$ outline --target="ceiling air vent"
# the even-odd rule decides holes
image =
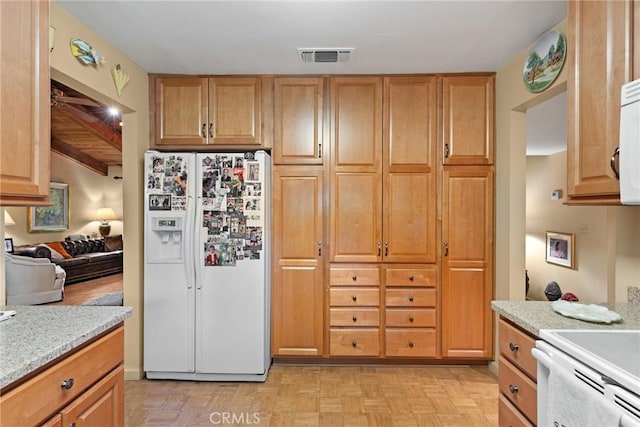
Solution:
[[[351,53],[355,48],[299,48],[298,51],[303,62],[312,63],[326,63],[345,62],[349,60]]]

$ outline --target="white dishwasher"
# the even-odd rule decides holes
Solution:
[[[538,414],[538,425],[542,427],[640,427],[640,330],[540,330],[540,338],[531,352],[538,361],[537,382]]]

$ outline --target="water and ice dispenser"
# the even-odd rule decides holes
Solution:
[[[184,246],[186,242],[183,235],[184,229],[183,222],[185,218],[178,216],[150,216],[147,225],[149,229],[147,233],[147,263],[180,263],[184,262],[185,250]]]

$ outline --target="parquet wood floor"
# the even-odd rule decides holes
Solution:
[[[254,425],[262,427],[318,426],[337,427],[358,426],[400,427],[423,426],[454,427],[498,426],[498,380],[486,367],[446,366],[303,366],[273,365],[265,383],[222,383],[145,380],[125,382],[125,403],[126,425],[130,427],[147,426],[227,426]]]

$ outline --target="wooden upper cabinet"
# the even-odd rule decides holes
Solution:
[[[446,167],[443,176],[442,227],[443,250],[442,261],[442,357],[489,359],[493,355],[493,318],[490,305],[493,292],[494,210],[494,174],[490,168],[474,166],[461,166],[457,167]]]
[[[1,1],[0,6],[0,97],[2,101],[0,109],[0,152],[0,205],[5,206],[41,205],[48,203],[50,174],[50,87],[48,39],[49,23],[49,1]]]
[[[302,77],[300,78],[276,78],[274,85],[274,131],[275,135],[273,155],[274,164],[323,164],[324,104],[324,78],[308,78]]]
[[[494,163],[494,95],[495,89],[494,76],[488,75],[486,76],[448,76],[442,78],[443,138],[443,165],[489,165]]]
[[[335,262],[380,262],[382,258],[382,77],[336,77],[331,79],[331,157],[330,224],[331,260]]]
[[[323,241],[323,199],[324,195],[323,180],[323,168],[318,166],[274,166],[273,171],[273,255],[272,278],[272,355],[319,356],[323,354],[324,304],[323,262],[325,245]]]
[[[386,77],[384,81],[383,186],[383,258],[385,262],[416,262],[431,263],[436,261],[436,158],[437,118],[436,77]]]
[[[604,203],[619,203],[619,182],[610,166],[610,160],[619,144],[619,131],[621,86],[633,79],[633,48],[638,49],[638,33],[633,31],[634,1],[628,0],[607,2],[571,1],[568,5],[568,118],[567,161],[569,202]],[[635,12],[640,18],[639,2],[635,2]],[[640,22],[635,22],[636,28],[640,28]]]
[[[156,135],[155,144],[159,146],[236,145],[261,145],[262,111],[262,90],[260,77],[222,77],[208,78],[186,77],[155,77],[155,129]]]

